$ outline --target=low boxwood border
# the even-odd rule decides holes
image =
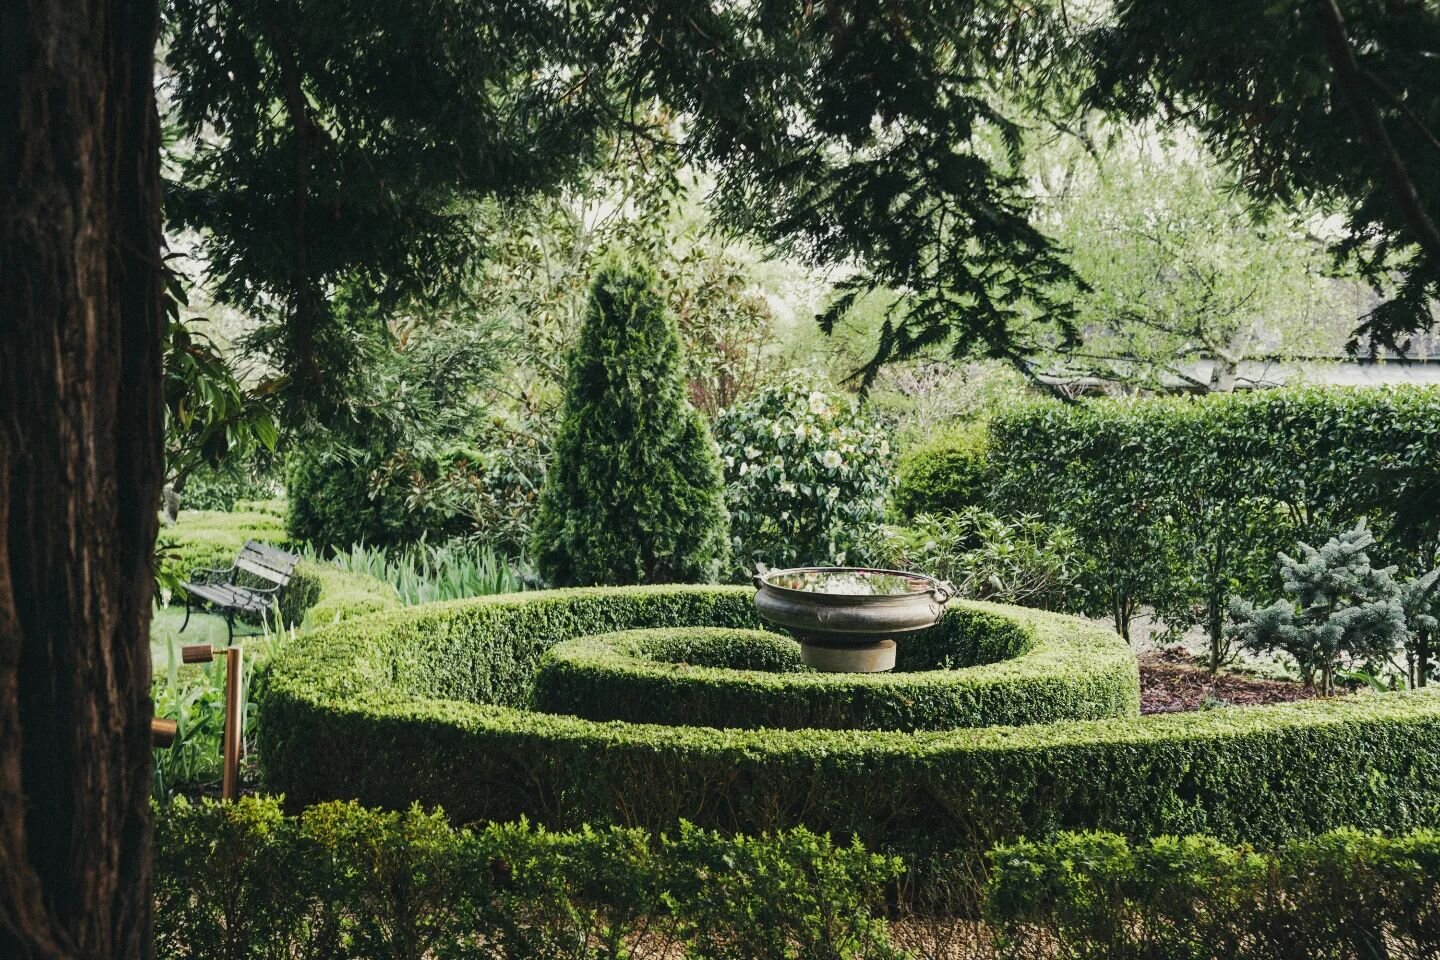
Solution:
[[[625,631],[563,641],[547,652],[535,681],[536,709],[591,719],[728,728],[934,730],[1138,714],[1138,678],[1134,659],[1109,632],[1071,619],[990,609],[957,601],[930,636],[899,642],[920,652],[901,661],[912,670],[870,674],[838,674],[802,670],[796,643],[772,634],[698,627]],[[788,670],[723,669],[725,648],[751,659],[761,658]],[[673,662],[676,647],[688,648],[689,663]]]
[[[535,661],[561,639],[621,629],[683,625],[755,627],[750,590],[742,588],[665,587],[554,591],[413,607],[322,628],[287,646],[272,670],[258,734],[264,781],[298,804],[339,797],[397,809],[417,801],[442,805],[457,822],[524,817],[555,827],[609,822],[663,829],[681,819],[724,830],[756,831],[801,824],[918,860],[957,854],[973,865],[996,842],[1063,829],[1107,829],[1133,836],[1205,832],[1227,841],[1276,842],[1341,826],[1394,830],[1440,825],[1440,696],[1424,691],[1265,707],[935,732],[722,730],[591,721],[524,710]]]

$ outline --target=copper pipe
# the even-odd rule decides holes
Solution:
[[[174,720],[152,717],[151,724],[151,738],[153,746],[159,748],[167,748],[172,745],[178,733],[178,723]]]
[[[216,658],[217,652],[210,644],[182,645],[181,654],[182,662],[188,664],[209,662]]]
[[[222,799],[235,801],[239,794],[239,766],[243,745],[243,657],[241,647],[232,645],[225,650],[226,670],[225,711],[222,743],[223,749]]]

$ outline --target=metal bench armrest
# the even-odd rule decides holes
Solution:
[[[190,571],[189,578],[194,582],[206,585],[212,585],[232,579],[238,568],[232,565],[228,568],[195,568]]]

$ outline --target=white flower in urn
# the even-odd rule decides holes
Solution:
[[[824,466],[828,469],[838,469],[842,464],[842,458],[839,452],[832,450],[826,450],[821,459]]]

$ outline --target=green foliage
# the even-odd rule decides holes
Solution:
[[[564,416],[555,441],[555,458],[542,492],[532,547],[540,575],[556,585],[714,581],[727,560],[725,537],[726,518],[719,464],[707,426],[685,397],[676,327],[655,289],[655,276],[649,268],[615,262],[602,269],[595,281],[580,342],[571,361]]]
[[[391,584],[403,604],[416,604],[524,590],[524,581],[514,567],[488,547],[460,542],[433,544],[422,542],[408,547],[389,551],[356,543],[348,552],[338,552],[327,561],[311,553],[308,559]]]
[[[560,643],[547,653],[535,681],[536,710],[592,719],[722,728],[937,730],[997,724],[1010,725],[1136,714],[1139,684],[1133,659],[1107,631],[1076,629],[1060,634],[1056,623],[1015,618],[956,604],[930,636],[903,638],[897,671],[877,674],[818,673],[800,666],[798,643],[773,634],[708,628],[645,630],[586,637]]]
[[[854,399],[823,390],[813,376],[796,372],[784,386],[772,387],[721,413],[713,427],[724,463],[727,504],[730,510],[732,552],[736,562],[735,577],[745,577],[759,564],[774,568],[814,565],[856,565],[873,549],[890,481],[891,451],[883,426],[862,413]]]
[[[417,801],[441,805],[460,822],[528,816],[555,828],[616,822],[667,830],[682,817],[707,828],[744,831],[800,824],[838,836],[858,835],[870,849],[906,855],[921,872],[949,865],[976,868],[983,853],[999,841],[1042,836],[1057,828],[1105,828],[1133,836],[1206,831],[1228,841],[1271,843],[1344,825],[1398,831],[1440,823],[1440,701],[1423,691],[1262,707],[929,732],[727,729],[598,722],[531,711],[534,674],[545,652],[561,641],[612,631],[659,627],[757,627],[751,589],[671,586],[545,591],[406,608],[303,634],[281,651],[268,673],[258,745],[264,781],[297,804],[344,796],[395,809]],[[1017,607],[994,612],[1054,628],[1062,642],[1104,632],[1073,619]],[[913,638],[900,644],[901,656],[924,654]],[[1125,648],[1111,637],[1111,656],[1125,657]]]
[[[955,430],[906,451],[896,465],[895,485],[891,495],[892,509],[902,518],[908,520],[919,514],[952,513],[984,502],[988,481],[986,461],[987,434],[982,426]]]
[[[180,502],[185,510],[254,512],[253,504],[273,499],[280,489],[280,471],[271,463],[260,463],[253,459],[243,462],[231,457],[217,467],[199,466],[187,476]]]
[[[1367,551],[1375,539],[1362,524],[1317,548],[1301,542],[1301,560],[1280,553],[1280,572],[1286,598],[1261,609],[1239,598],[1232,599],[1230,613],[1247,648],[1265,652],[1281,649],[1297,661],[1308,687],[1318,686],[1323,695],[1333,694],[1336,669],[1345,661],[1384,663],[1403,645],[1409,636],[1401,585],[1394,580],[1394,568],[1374,568]]]
[[[439,811],[385,812],[337,802],[307,808],[299,817],[285,816],[277,799],[248,796],[234,803],[173,801],[156,811],[155,949],[160,960],[201,956],[218,960],[298,958],[428,960],[434,956],[494,960],[609,960],[680,955],[717,960],[748,958],[878,960],[894,957],[880,911],[883,887],[896,876],[898,863],[799,829],[760,837],[726,837],[681,823],[672,837],[616,828],[552,834],[522,822],[456,830]]]
[[[1047,216],[1056,238],[1070,251],[1069,264],[1090,286],[1075,295],[1079,343],[1043,354],[1036,365],[1064,383],[1096,378],[1128,387],[1163,392],[1228,392],[1245,385],[1243,363],[1338,355],[1355,321],[1354,299],[1361,291],[1341,285],[1326,253],[1307,228],[1316,211],[1305,209],[1294,215],[1263,207],[1233,189],[1229,174],[1180,130],[1158,137],[1147,124],[1104,143],[1100,136],[1034,157],[1051,195]]]
[[[908,526],[887,528],[881,555],[884,566],[920,571],[954,583],[960,596],[1062,611],[1076,602],[1077,581],[1082,574],[1083,551],[1073,532],[1063,525],[1048,523],[1029,513],[1006,520],[975,506],[950,514],[920,514]]]
[[[347,549],[356,542],[388,547],[475,534],[480,517],[512,536],[501,517],[511,508],[513,473],[535,465],[515,455],[519,448],[493,421],[487,392],[511,343],[502,321],[492,316],[458,317],[443,314],[424,323],[401,317],[378,318],[372,305],[354,305],[352,292],[340,300],[346,313],[374,332],[355,348],[365,358],[358,362],[350,412],[332,419],[328,427],[303,430],[290,459],[287,486],[290,504],[289,527],[292,538],[325,549]],[[496,542],[497,549],[515,546]]]
[[[1002,515],[1032,512],[1073,529],[1086,556],[1081,603],[1091,613],[1110,613],[1123,633],[1139,604],[1150,604],[1175,627],[1202,624],[1212,640],[1212,664],[1227,652],[1224,623],[1229,596],[1275,599],[1271,558],[1297,541],[1321,542],[1365,519],[1384,548],[1377,559],[1407,571],[1426,570],[1434,536],[1416,499],[1440,483],[1440,392],[1419,387],[1370,390],[1287,389],[1193,400],[1175,399],[1096,401],[1069,406],[1044,404],[1007,412],[991,421],[993,508]]]
[[[1113,833],[1065,833],[1049,841],[1009,844],[993,851],[986,914],[1001,932],[1003,955],[1029,955],[1027,945],[1047,944],[1044,956],[1072,960],[1146,960],[1150,958],[1232,958],[1238,960],[1333,958],[1337,960],[1431,956],[1440,942],[1440,835],[1425,830],[1393,838],[1341,829],[1310,839],[1291,841],[1270,852],[1229,846],[1204,836],[1168,837],[1133,843]]]
[[[167,655],[164,673],[155,678],[151,688],[155,716],[176,721],[176,736],[170,747],[153,749],[151,792],[155,800],[162,800],[182,789],[193,790],[218,787],[221,781],[225,693],[225,667],[223,661],[211,661],[198,666],[179,666],[174,644],[166,644]],[[242,739],[252,743],[258,713],[257,705],[252,698],[254,656],[250,655],[242,676],[242,696],[244,703]]]
[[[1099,61],[1090,99],[1102,107],[1136,118],[1159,117],[1197,130],[1210,150],[1231,168],[1253,199],[1290,204],[1318,200],[1343,208],[1343,226],[1331,246],[1333,253],[1350,258],[1377,287],[1390,288],[1398,272],[1398,288],[1358,331],[1358,344],[1394,347],[1406,341],[1408,332],[1431,327],[1429,305],[1440,282],[1440,235],[1436,231],[1440,178],[1434,139],[1440,104],[1430,93],[1440,84],[1440,67],[1429,54],[1440,40],[1440,11],[1427,2],[1377,3],[1364,0],[1255,6],[1246,2],[1193,0],[1125,0],[1115,6],[1114,17],[1077,49]]]

